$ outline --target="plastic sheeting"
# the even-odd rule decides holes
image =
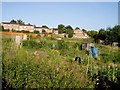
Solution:
[[[90,50],[90,53],[91,57],[98,57],[98,49],[94,47],[93,46]]]

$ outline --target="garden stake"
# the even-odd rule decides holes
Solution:
[[[86,77],[87,77],[89,65],[89,55],[88,57],[88,61],[86,73]]]
[[[92,69],[93,58],[91,56],[90,60],[91,64],[90,62],[91,71],[91,75],[92,77],[92,73],[93,69],[92,71],[93,67]]]

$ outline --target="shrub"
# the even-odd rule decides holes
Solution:
[[[20,32],[25,33],[31,33],[28,31],[23,30]]]
[[[47,44],[45,40],[43,40],[39,43],[43,46],[41,47],[46,47]]]
[[[4,29],[4,31],[8,31],[9,33],[10,29]]]
[[[72,38],[73,37],[73,33],[69,33],[68,36],[68,38]]]
[[[12,29],[12,32],[16,32],[16,30]]]
[[[34,33],[37,34],[40,32],[36,30],[35,31],[34,29]]]
[[[80,50],[82,49],[80,44],[78,43],[74,43],[73,48],[75,48],[76,50],[76,48]]]
[[[55,37],[50,37],[50,40],[55,40]]]
[[[23,31],[15,31],[21,33]]]
[[[58,49],[64,50],[62,49],[68,49],[68,47],[66,43],[62,40],[58,40],[57,46],[58,44]]]
[[[2,26],[0,26],[0,31],[4,31],[4,27]]]
[[[27,40],[22,42],[23,47],[32,48],[42,48],[42,44],[36,42],[32,40]]]

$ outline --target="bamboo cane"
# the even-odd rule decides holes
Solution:
[[[86,77],[87,77],[89,66],[89,55],[88,57],[88,61],[86,73]]]

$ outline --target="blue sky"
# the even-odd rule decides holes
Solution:
[[[27,23],[29,23],[34,24],[38,26],[46,25],[49,27],[57,27],[58,25],[59,24],[70,25],[74,28],[76,27],[80,27],[81,29],[94,30],[98,30],[101,28],[113,27],[113,26],[118,24],[118,3],[116,2],[60,2],[44,2],[46,3],[40,2],[15,2],[3,2],[2,5],[2,21],[9,21],[13,19],[20,19]]]

